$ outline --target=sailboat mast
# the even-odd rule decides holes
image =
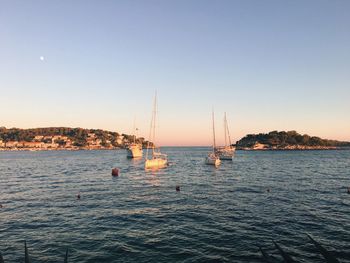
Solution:
[[[150,146],[151,141],[152,143],[152,155],[154,151],[154,146],[155,130],[154,132],[155,123],[154,125],[155,119],[155,113],[156,97],[156,93],[154,98],[153,105],[151,120],[150,126],[149,139],[147,146],[146,155],[146,159],[148,159],[148,155]]]
[[[226,128],[229,142],[229,146],[231,146],[232,143],[231,142],[230,134],[227,120],[226,116],[226,112],[225,114],[226,126],[225,130]]]
[[[213,150],[215,150],[216,145],[215,132],[214,117],[214,111],[212,111],[212,120],[213,134]]]
[[[134,145],[136,142],[136,117],[134,116],[133,130],[134,136],[133,134],[134,140]]]
[[[157,109],[157,91],[155,94],[153,109],[153,118],[152,137],[153,147],[153,151],[154,153],[155,143],[155,133],[156,125]]]
[[[225,143],[225,147],[227,147],[227,126],[226,111],[224,114],[224,135]]]

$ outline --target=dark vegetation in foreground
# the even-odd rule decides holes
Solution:
[[[314,146],[335,147],[350,147],[350,142],[346,142],[334,140],[322,139],[318,137],[314,136],[310,136],[306,134],[302,135],[294,131],[272,131],[268,133],[252,134],[247,135],[238,141],[237,140],[236,147],[252,147],[258,143],[267,145],[271,147],[284,147],[297,145],[304,146],[310,146],[310,147]]]
[[[269,263],[282,262],[291,263],[298,262],[285,250],[278,244],[274,241],[273,242],[275,248],[278,253],[278,257],[269,255],[263,248],[259,247],[259,249],[261,253],[261,257],[263,261]],[[326,263],[340,263],[340,261],[335,257],[333,253],[328,250],[324,247],[317,241],[309,235],[307,235],[311,242],[314,246],[315,248],[314,253],[316,253],[322,255]],[[25,241],[24,262],[26,263],[30,263],[31,261],[29,253],[26,242]],[[65,254],[63,263],[68,263],[68,250],[67,248]],[[5,263],[1,253],[0,254],[0,263]]]

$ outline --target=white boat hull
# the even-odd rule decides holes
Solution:
[[[219,147],[215,149],[215,152],[217,156],[218,156],[220,160],[232,160],[232,159],[234,156],[235,148],[233,147],[225,147],[219,148]]]
[[[145,169],[159,169],[167,167],[167,165],[168,163],[166,159],[156,158],[148,160],[145,161]]]
[[[220,159],[218,157],[211,154],[207,156],[205,162],[208,166],[209,165],[219,166],[221,163]]]
[[[127,149],[127,158],[141,158],[143,154],[142,147],[141,145],[130,145]]]

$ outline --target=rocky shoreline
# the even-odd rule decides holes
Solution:
[[[113,147],[95,148],[80,147],[76,148],[0,148],[0,152],[3,151],[44,151],[79,151],[96,150],[119,150],[126,149],[123,147]]]
[[[265,145],[259,144],[261,145],[255,145],[252,147],[237,147],[236,150],[253,151],[286,151],[301,150],[299,151],[306,150],[349,150],[350,148],[350,147],[346,147],[326,146],[310,146],[298,145],[278,146],[273,146]]]

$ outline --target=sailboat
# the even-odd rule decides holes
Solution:
[[[212,152],[210,152],[206,158],[205,162],[208,166],[209,165],[219,166],[221,162],[216,152],[215,151],[216,146],[215,135],[214,115],[214,112],[212,112],[212,118],[213,136],[213,148]]]
[[[137,143],[136,140],[137,136],[135,135],[133,135],[134,139],[132,143],[128,145],[127,150],[127,158],[141,158],[143,154],[142,148],[142,144],[141,143]],[[137,134],[138,128],[136,128],[135,124],[135,120],[134,122],[134,134],[136,134]]]
[[[232,160],[233,156],[234,156],[235,148],[236,147],[232,146],[229,130],[226,116],[226,112],[225,111],[224,118],[224,129],[225,145],[220,147],[216,147],[215,150],[216,153],[220,159],[221,160]]]
[[[155,94],[154,102],[153,107],[152,117],[151,121],[150,134],[146,154],[145,169],[151,169],[155,170],[166,167],[168,165],[167,156],[166,154],[162,154],[159,147],[156,147],[155,142],[155,135],[157,108],[157,94]],[[152,141],[152,145],[151,146],[150,141]]]

